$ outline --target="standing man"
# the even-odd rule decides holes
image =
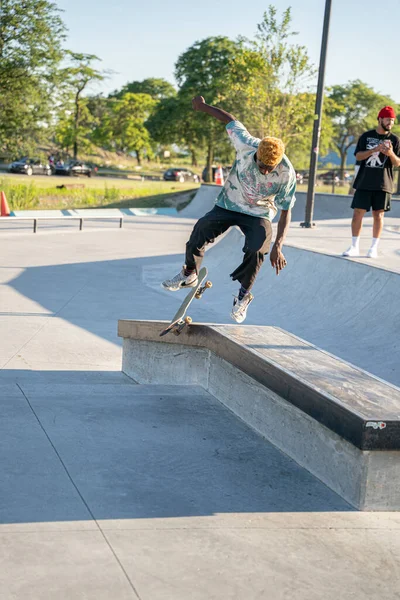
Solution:
[[[291,220],[291,209],[295,202],[296,174],[290,162],[284,153],[285,148],[281,139],[266,136],[263,140],[251,136],[244,126],[229,113],[219,108],[206,104],[203,96],[196,96],[192,102],[194,110],[204,112],[226,124],[226,130],[236,150],[236,159],[225,184],[217,198],[214,208],[197,222],[186,245],[185,265],[176,276],[162,283],[163,288],[172,291],[195,286],[206,245],[233,226],[238,226],[245,236],[243,261],[229,276],[234,280],[238,280],[241,285],[238,294],[234,299],[231,316],[238,324],[245,320],[248,306],[254,298],[250,291],[265,257],[269,252],[272,235],[271,221],[281,208],[276,239],[270,254],[270,261],[277,274],[287,265],[286,260],[282,252],[282,246]]]
[[[354,184],[355,192],[351,206],[354,210],[352,222],[352,243],[349,249],[344,252],[343,256],[355,257],[359,256],[359,242],[363,217],[372,207],[373,215],[373,235],[372,244],[366,256],[375,259],[378,255],[378,247],[383,225],[384,213],[390,210],[391,196],[393,192],[393,167],[400,166],[400,139],[391,133],[396,117],[393,107],[387,106],[379,111],[377,128],[366,132],[359,138],[355,152],[355,157],[360,166]]]

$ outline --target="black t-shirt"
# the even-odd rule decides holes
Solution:
[[[356,189],[362,190],[393,192],[393,166],[391,160],[385,155],[381,153],[374,153],[367,159],[360,161],[360,167],[353,186]],[[355,151],[355,155],[359,152],[371,149],[378,145],[385,140],[390,140],[392,144],[395,155],[400,157],[400,139],[392,133],[379,134],[375,129],[366,132],[361,135],[358,141]]]

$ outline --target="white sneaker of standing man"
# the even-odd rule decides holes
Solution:
[[[369,250],[368,249],[367,257],[370,258],[378,258],[378,252],[379,238],[373,238],[372,240],[372,244]]]
[[[342,256],[349,257],[358,257],[360,256],[359,247],[359,237],[352,237],[352,243],[350,247],[344,252],[343,251]]]

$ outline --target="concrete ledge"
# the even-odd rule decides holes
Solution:
[[[181,383],[201,385],[243,420],[356,507],[363,510],[400,510],[400,390],[320,350],[298,338],[274,327],[191,325],[178,337],[171,334],[162,339],[158,335],[166,323],[153,321],[119,321],[118,334],[124,338],[123,371],[140,383]]]

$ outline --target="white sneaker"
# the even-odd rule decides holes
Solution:
[[[233,307],[231,313],[231,318],[238,323],[242,323],[246,319],[247,311],[249,305],[254,298],[254,296],[249,292],[247,292],[241,301],[236,297],[234,298]]]
[[[185,266],[183,266],[182,270],[175,276],[171,279],[166,280],[160,285],[165,289],[171,291],[177,291],[182,288],[196,287],[198,280],[197,273],[195,272],[187,276],[184,275],[185,270]]]
[[[342,253],[342,256],[349,257],[358,257],[360,256],[359,249],[358,247],[350,246],[346,251]]]
[[[373,247],[372,247],[368,250],[367,257],[370,258],[378,258],[378,253],[377,248]]]

